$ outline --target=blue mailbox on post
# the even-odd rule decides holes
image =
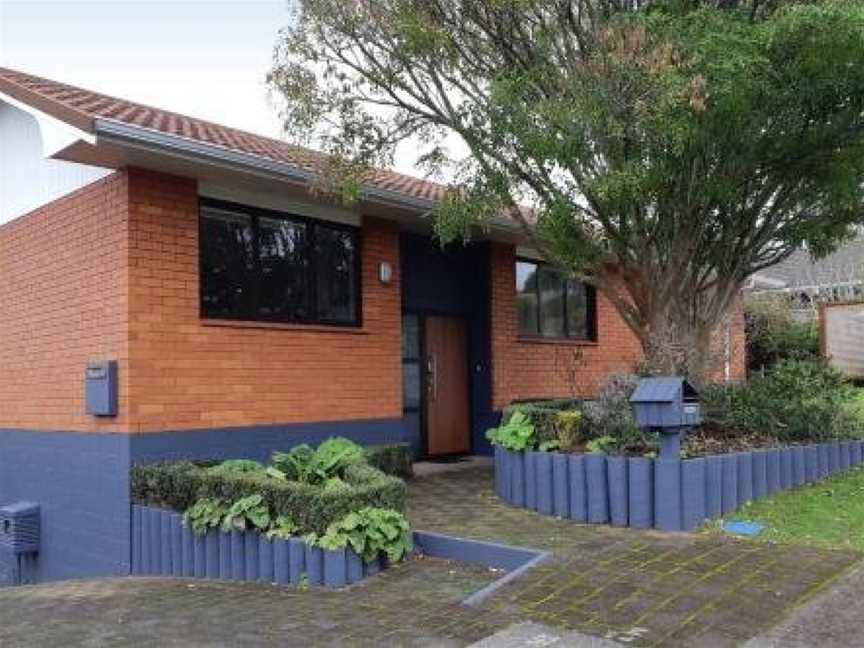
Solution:
[[[661,433],[661,458],[679,458],[681,434],[689,428],[699,425],[702,421],[699,393],[685,378],[672,376],[643,378],[639,382],[630,400],[636,424],[640,427],[655,429]]]

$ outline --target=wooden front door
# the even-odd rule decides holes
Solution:
[[[463,319],[450,317],[428,316],[425,320],[425,341],[426,387],[425,410],[427,449],[428,455],[442,455],[470,452],[470,432],[469,385],[466,326]]]

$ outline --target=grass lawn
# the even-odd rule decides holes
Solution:
[[[817,545],[815,546],[864,550],[864,467],[858,467],[826,479],[812,485],[782,492],[771,497],[747,504],[724,520],[746,520],[761,523],[766,527],[756,538],[765,541]],[[720,532],[721,522],[714,522],[708,527],[711,532]]]

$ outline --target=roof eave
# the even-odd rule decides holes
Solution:
[[[273,160],[266,157],[234,150],[225,147],[126,123],[111,118],[97,118],[93,124],[98,142],[111,143],[184,158],[242,172],[273,177],[286,182],[307,186],[315,179],[313,173],[290,163]],[[428,214],[438,205],[437,201],[410,196],[403,193],[366,185],[363,190],[365,201],[413,212],[422,215]],[[501,219],[489,225],[491,230],[513,235],[522,231],[518,224]]]

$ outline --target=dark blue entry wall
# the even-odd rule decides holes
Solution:
[[[423,314],[461,316],[466,319],[469,335],[469,358],[471,373],[472,450],[479,454],[491,454],[491,448],[485,438],[485,430],[496,424],[497,417],[491,410],[491,357],[490,324],[490,244],[483,242],[454,245],[442,250],[439,244],[428,237],[407,233],[402,235],[400,248],[403,311]],[[406,417],[406,428],[417,427],[417,421]]]

